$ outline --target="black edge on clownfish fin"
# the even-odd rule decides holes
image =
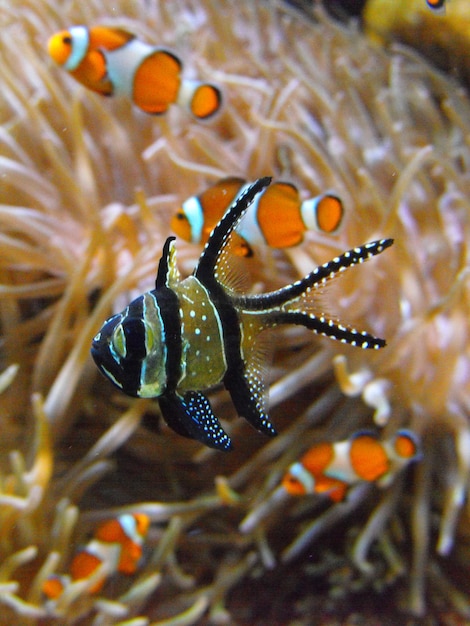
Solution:
[[[194,439],[212,448],[226,451],[232,449],[232,444],[230,438],[221,426],[219,421],[212,411],[209,401],[201,392],[189,391],[182,397],[174,392],[168,392],[159,398],[159,403],[162,414],[169,427],[179,434],[188,438]]]

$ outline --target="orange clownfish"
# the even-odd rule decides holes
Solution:
[[[91,90],[106,96],[122,94],[130,98],[137,107],[149,114],[161,114],[167,111],[169,105],[176,103],[188,107],[191,113],[198,119],[205,119],[216,113],[221,105],[221,92],[215,85],[181,78],[182,64],[179,58],[167,49],[150,45],[139,40],[135,35],[119,28],[74,26],[52,36],[48,43],[48,51],[53,60],[64,68],[78,81]]]
[[[252,245],[267,244],[274,248],[284,248],[299,244],[303,239],[304,232],[309,229],[332,234],[339,228],[344,212],[342,202],[336,195],[327,193],[302,201],[298,189],[292,184],[284,182],[277,182],[268,187],[256,198],[246,216],[238,226],[236,232],[235,252],[243,256],[252,256]],[[250,186],[241,178],[232,177],[221,180],[197,196],[192,196],[184,202],[171,221],[171,227],[176,234],[185,240],[194,243],[206,244],[212,230],[222,217],[229,206]]]
[[[406,429],[401,429],[389,440],[380,441],[374,431],[359,431],[346,440],[332,443],[324,442],[314,445],[299,461],[292,464],[283,478],[282,484],[285,490],[291,495],[326,494],[336,503],[343,499],[349,486],[360,481],[376,481],[396,473],[411,462],[418,460],[421,454],[419,441],[415,433]]]
[[[62,593],[67,585],[73,582],[90,578],[97,569],[106,561],[110,561],[115,564],[113,573],[118,572],[128,575],[134,574],[142,555],[142,546],[148,532],[150,520],[146,514],[135,513],[137,514],[123,514],[116,518],[104,522],[97,527],[91,540],[75,554],[70,565],[69,574],[63,575],[51,575],[45,581],[42,589],[45,596],[52,600],[58,598]],[[90,594],[98,593],[106,582],[106,578],[99,579],[89,590]]]

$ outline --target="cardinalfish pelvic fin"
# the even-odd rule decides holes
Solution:
[[[350,486],[361,481],[385,481],[393,476],[410,463],[419,459],[421,455],[420,443],[418,437],[412,430],[400,429],[391,439],[382,441],[378,439],[377,433],[373,431],[359,431],[346,440],[337,442],[323,442],[315,445],[306,452],[301,459],[290,466],[282,481],[283,488],[291,495],[302,495],[315,493],[328,495],[334,502],[342,501]]]
[[[100,371],[120,389],[130,396],[158,398],[162,415],[169,426],[179,434],[195,439],[211,447],[225,450],[231,448],[231,441],[214,414],[203,391],[223,382],[239,415],[243,416],[259,431],[268,435],[277,434],[266,411],[266,389],[262,374],[261,359],[257,337],[263,330],[283,324],[301,325],[317,333],[358,347],[377,349],[385,346],[385,341],[369,334],[337,324],[322,313],[313,313],[314,297],[339,273],[382,252],[392,244],[392,239],[382,239],[348,251],[314,270],[303,278],[276,291],[255,295],[244,295],[236,292],[229,253],[231,236],[240,219],[257,197],[270,184],[270,177],[256,181],[237,197],[211,234],[192,275],[182,281],[177,268],[174,237],[168,238],[164,246],[154,289],[137,298],[122,311],[108,319],[93,339],[91,353]]]
[[[51,36],[48,43],[48,52],[52,59],[66,70],[79,82],[88,88],[102,95],[125,95],[139,108],[149,114],[164,114],[172,103],[177,103],[187,108],[198,119],[207,119],[219,110],[222,101],[220,89],[213,84],[181,78],[182,62],[174,53],[165,48],[152,46],[141,41],[133,34],[119,28],[75,26]]]
[[[266,244],[274,248],[284,248],[300,244],[306,231],[311,229],[325,233],[333,233],[337,231],[341,223],[344,213],[342,202],[337,196],[331,193],[326,193],[302,201],[298,189],[292,184],[285,182],[275,182],[258,195],[247,215],[237,227],[234,239],[234,252],[242,256],[252,256],[252,246]],[[219,181],[199,195],[190,197],[184,202],[171,221],[171,228],[179,236],[188,242],[205,244],[211,232],[232,202],[248,188],[249,184],[241,178],[231,177]]]
[[[83,548],[76,552],[71,562],[68,574],[50,576],[44,581],[42,591],[47,598],[53,600],[59,597],[67,586],[76,581],[89,579],[105,563],[108,567],[108,576],[117,572],[130,575],[135,573],[142,556],[142,547],[148,532],[150,519],[146,514],[137,513],[135,514],[123,514],[116,518],[106,521],[99,525],[90,541]],[[89,589],[89,593],[93,594],[98,593],[106,582],[107,577],[104,573]]]

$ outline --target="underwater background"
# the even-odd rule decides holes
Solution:
[[[223,624],[258,625],[464,623],[470,622],[469,573],[470,374],[469,351],[470,107],[467,83],[465,26],[470,18],[466,2],[447,1],[444,14],[433,14],[425,1],[368,3],[363,22],[348,20],[335,3],[334,17],[315,3],[290,4],[272,1],[159,0],[66,0],[59,4],[51,0],[4,1],[1,12],[0,117],[0,426],[0,624],[73,624]],[[281,288],[352,247],[383,237],[394,237],[394,246],[376,259],[342,277],[324,306],[342,321],[387,339],[386,349],[366,352],[293,327],[276,331],[273,365],[267,369],[270,413],[280,435],[269,440],[238,418],[225,391],[215,388],[209,400],[235,444],[230,454],[210,450],[167,429],[154,401],[124,397],[99,375],[89,355],[90,344],[105,318],[154,285],[157,264],[175,212],[184,200],[228,175],[252,180],[267,175],[290,181],[312,196],[333,189],[344,202],[345,216],[337,235],[308,231],[302,245],[282,251],[260,249],[243,264],[251,293]],[[78,23],[124,28],[148,43],[170,47],[184,62],[184,72],[218,84],[224,96],[220,113],[203,123],[176,106],[160,117],[145,115],[127,99],[103,98],[84,88],[47,56],[47,41],[53,33]],[[375,429],[385,441],[403,427],[414,432],[421,442],[422,458],[381,484],[359,480],[339,503],[320,495],[293,497],[279,488],[287,469],[317,442],[342,442],[361,429]],[[110,571],[103,589],[95,595],[88,580],[71,584],[56,601],[46,598],[42,586],[54,573],[66,572],[79,546],[87,544],[100,522],[126,513],[143,513],[151,519],[139,568],[131,577]],[[190,275],[202,248],[177,240],[179,271]],[[423,41],[423,55],[409,44]]]

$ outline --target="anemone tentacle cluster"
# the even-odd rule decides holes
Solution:
[[[0,538],[0,623],[52,623],[149,624],[172,618],[192,623],[257,623],[258,615],[271,623],[309,623],[313,611],[349,607],[354,593],[410,588],[402,606],[418,615],[446,606],[469,618],[470,602],[457,583],[468,554],[468,515],[464,508],[470,476],[470,369],[469,356],[470,103],[465,91],[402,47],[386,51],[373,47],[355,27],[337,25],[319,11],[311,20],[277,2],[194,0],[133,2],[115,0],[112,12],[93,0],[73,0],[58,8],[53,0],[6,1],[2,7],[0,83],[0,372],[15,364],[0,381]],[[372,355],[288,329],[282,337],[270,375],[270,403],[280,435],[270,442],[252,435],[235,417],[224,393],[214,390],[210,400],[237,447],[224,459],[165,429],[150,433],[143,426],[159,420],[158,408],[146,401],[125,399],[99,378],[89,356],[90,343],[102,320],[150,287],[173,213],[183,200],[226,175],[252,180],[266,175],[291,181],[312,195],[332,189],[344,200],[345,219],[337,236],[308,233],[303,244],[284,253],[257,252],[257,262],[248,266],[253,291],[276,289],[351,247],[383,237],[394,237],[395,245],[387,254],[339,281],[334,303],[325,302],[339,318],[387,339],[387,348]],[[214,120],[201,124],[176,107],[163,117],[145,116],[123,100],[108,100],[86,91],[47,59],[46,44],[49,35],[69,25],[98,23],[124,27],[148,42],[175,48],[187,71],[222,86],[225,106]],[[369,484],[354,486],[345,501],[331,506],[318,499],[291,502],[276,490],[287,467],[318,440],[342,441],[357,429],[375,426],[387,437],[403,426],[420,434],[424,460],[381,490]],[[95,598],[82,589],[51,608],[40,594],[42,579],[66,566],[75,547],[101,519],[127,511],[147,513],[152,521],[145,563],[135,582],[116,581]],[[189,274],[201,250],[179,241],[180,271]],[[448,557],[450,574],[443,576],[441,556]]]

